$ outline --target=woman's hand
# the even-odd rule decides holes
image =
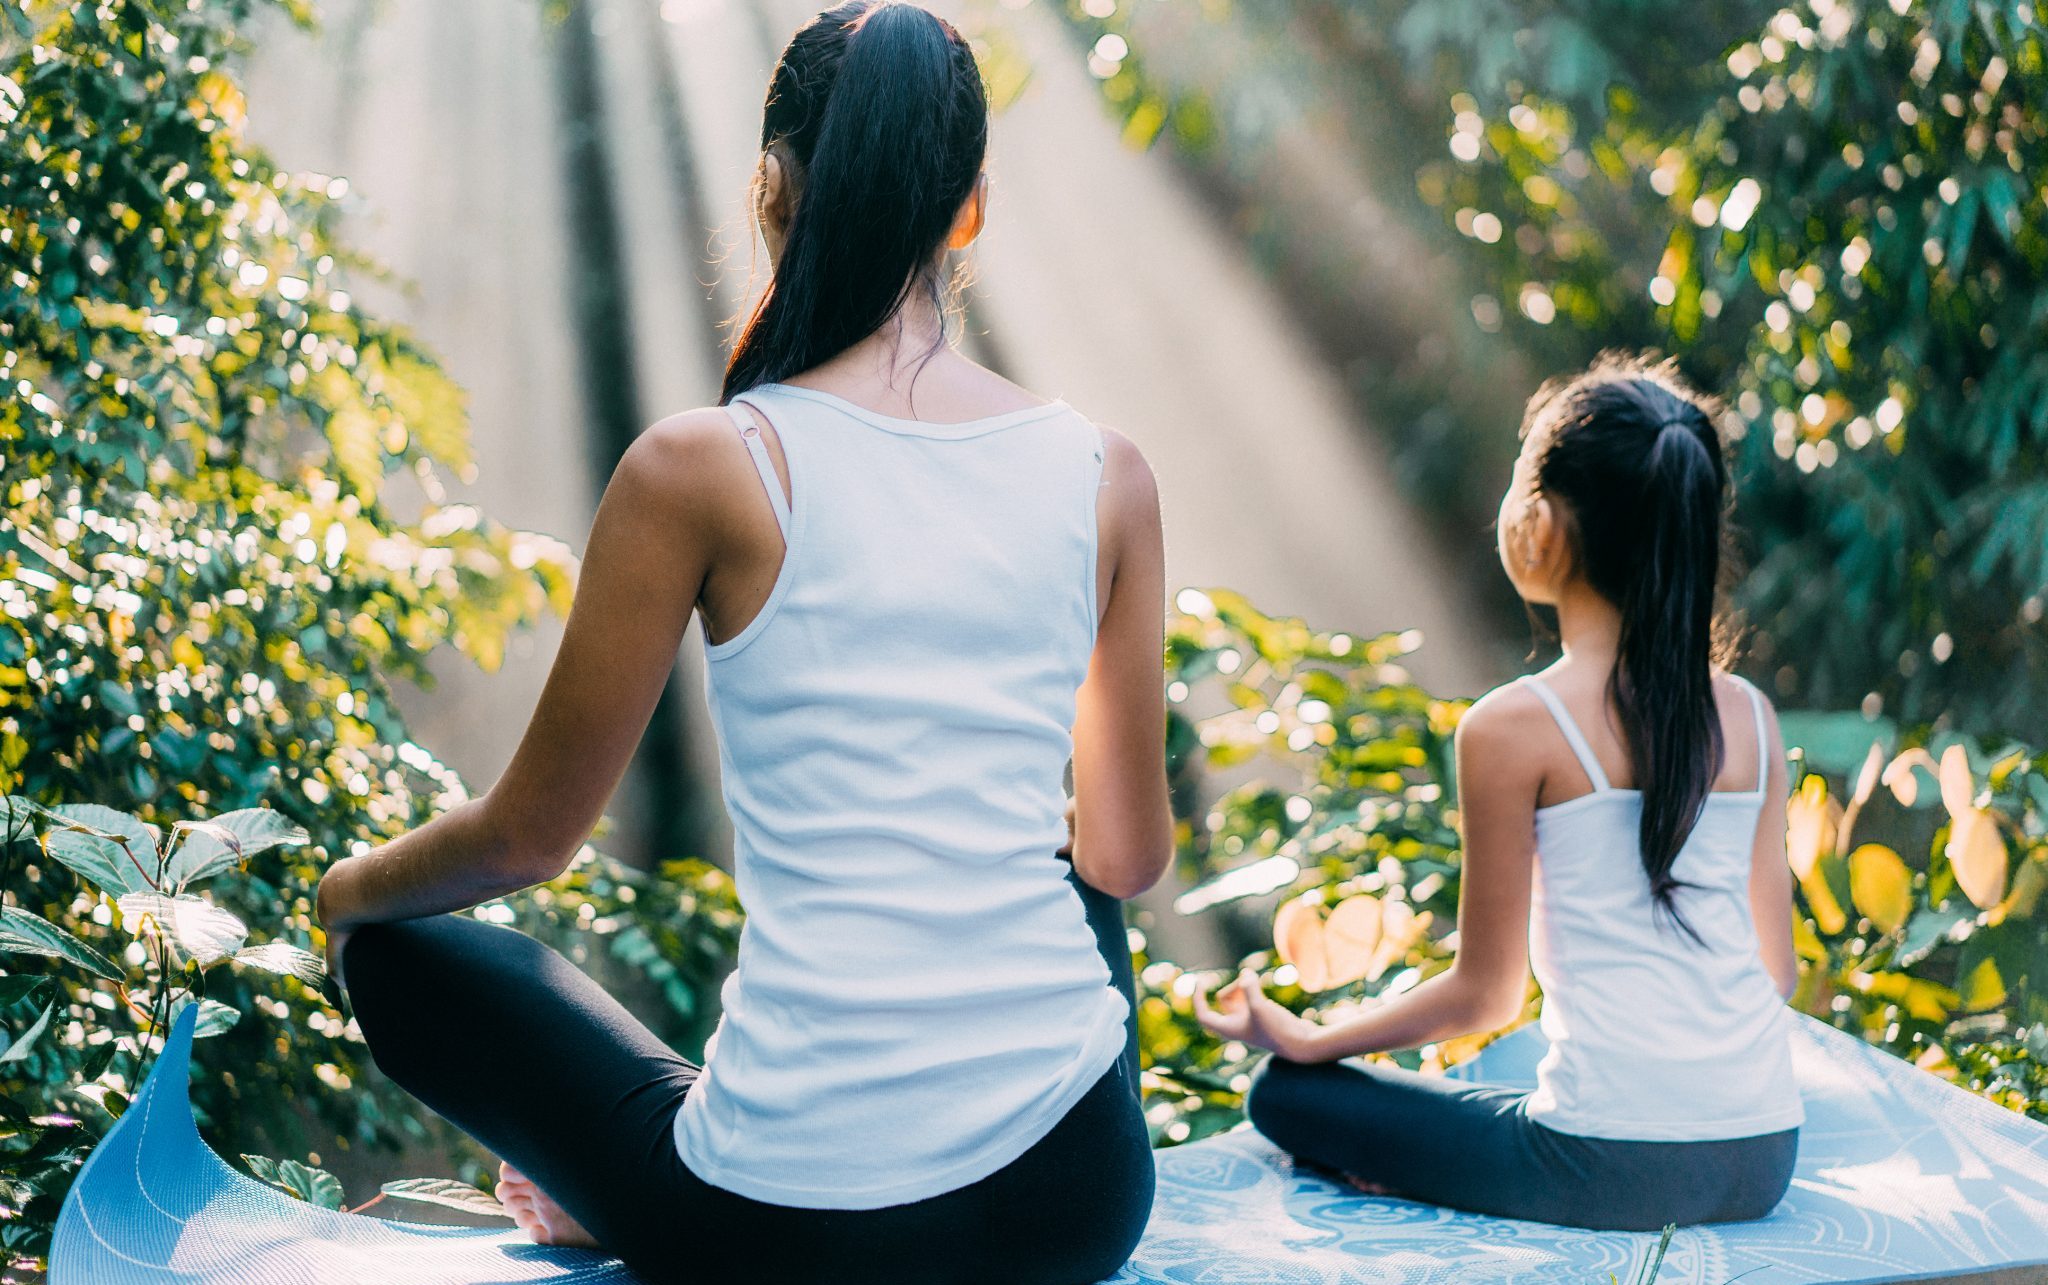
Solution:
[[[318,884],[315,897],[315,918],[324,928],[326,939],[326,973],[337,987],[345,989],[342,970],[342,953],[350,932],[340,921],[345,898],[343,887],[348,877],[351,858],[345,858],[327,868]]]
[[[327,975],[338,989],[346,992],[346,985],[342,969],[342,957],[350,932],[346,929],[329,931],[326,935],[326,967]]]
[[[1217,993],[1216,1005],[1212,1007],[1202,990],[1197,989],[1194,996],[1195,1015],[1204,1028],[1221,1038],[1263,1048],[1291,1061],[1317,1061],[1316,1037],[1324,1028],[1287,1010],[1267,995],[1256,972],[1247,968]]]

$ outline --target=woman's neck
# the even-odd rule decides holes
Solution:
[[[901,309],[872,334],[814,368],[809,374],[830,381],[842,380],[862,386],[906,390],[928,361],[946,349],[943,317],[928,300],[914,293]]]

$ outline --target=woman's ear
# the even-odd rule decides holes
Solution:
[[[772,258],[779,258],[792,213],[791,200],[792,192],[786,164],[774,148],[763,152],[760,162],[755,214]]]
[[[963,250],[978,237],[985,226],[988,192],[988,176],[985,170],[978,176],[972,191],[962,206],[948,235],[945,243],[947,250]]]

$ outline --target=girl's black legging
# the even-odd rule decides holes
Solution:
[[[668,1048],[604,990],[560,955],[525,935],[460,915],[358,928],[344,946],[344,976],[359,1025],[382,1072],[529,1177],[647,1282],[778,1282],[1089,1285],[1115,1273],[1135,1247],[1151,1208],[1155,1171],[1137,1094],[1135,1044],[1046,1136],[1013,1163],[970,1185],[913,1203],[874,1210],[825,1210],[769,1205],[708,1185],[684,1166],[672,1142],[672,1121],[700,1069]],[[1120,905],[1071,875],[1120,988],[1131,995],[1131,972]]]
[[[1667,1225],[1741,1221],[1765,1217],[1786,1193],[1796,1159],[1797,1130],[1722,1141],[1657,1142],[1608,1140],[1568,1134],[1546,1127],[1526,1114],[1527,1093],[1414,1073],[1375,1064],[1292,1062],[1275,1057],[1260,1067],[1247,1097],[1247,1114],[1260,1133],[1299,1158],[1411,1199],[1482,1214],[1602,1230],[1655,1231]]]

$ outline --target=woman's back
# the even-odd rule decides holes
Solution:
[[[869,1208],[917,1200],[978,1179],[1020,1155],[1093,1085],[1121,1052],[1127,1004],[1111,985],[1057,851],[1065,838],[1061,781],[1097,629],[1096,504],[1103,468],[1102,433],[1061,402],[950,424],[890,417],[812,388],[769,383],[737,398],[771,425],[787,465],[786,554],[766,604],[739,633],[708,648],[707,686],[718,732],[739,889],[750,916],[705,1075],[676,1118],[677,1149],[701,1177],[752,1198],[800,1207]],[[765,489],[782,490],[764,451],[757,451]],[[738,411],[734,432],[759,431],[748,410]]]
[[[1551,1128],[1583,1136],[1655,1141],[1685,1141],[1744,1137],[1797,1127],[1803,1117],[1789,1062],[1788,1010],[1761,958],[1750,890],[1757,831],[1768,779],[1766,718],[1761,695],[1738,678],[1744,713],[1726,721],[1723,744],[1755,749],[1753,787],[1711,791],[1670,868],[1678,882],[1669,912],[1656,905],[1641,866],[1641,792],[1613,786],[1580,721],[1542,678],[1528,678],[1523,684],[1541,700],[1591,785],[1590,792],[1536,809],[1536,864],[1530,911],[1530,960],[1544,994],[1542,1024],[1550,1044],[1527,1113]]]

